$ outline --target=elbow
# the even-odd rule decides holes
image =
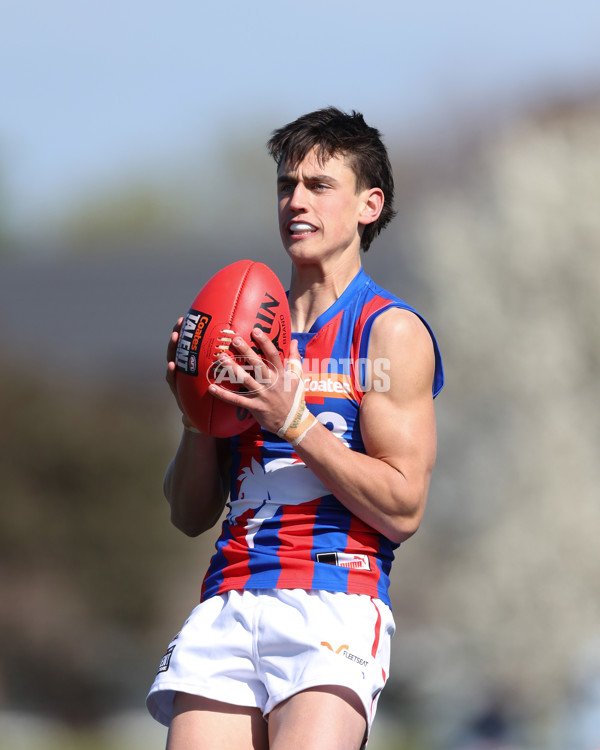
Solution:
[[[406,541],[416,533],[420,525],[420,517],[410,516],[411,517],[403,516],[394,520],[386,534],[389,540],[394,544],[400,545]]]
[[[196,514],[192,515],[179,512],[171,505],[170,523],[177,529],[190,538],[194,538],[198,536],[212,528],[218,520],[218,516],[212,517],[208,517],[202,514]]]
[[[418,531],[424,514],[426,496],[422,496],[409,505],[405,505],[402,510],[394,514],[390,521],[388,530],[386,535],[393,544],[401,544],[406,541]]]
[[[169,504],[170,512],[170,523],[179,531],[190,537],[196,537],[211,527],[196,513],[190,513],[188,507],[177,502],[169,493],[165,492],[165,496]]]
[[[192,504],[184,503],[170,502],[170,521],[173,526],[187,536],[193,538],[198,536],[214,527],[218,521],[225,503],[222,502],[211,506],[197,503]]]
[[[397,503],[395,511],[390,520],[390,528],[388,538],[395,544],[401,544],[406,541],[418,531],[424,514],[429,488],[429,480],[431,472],[428,472],[417,480],[416,477],[411,484],[405,484],[402,496],[397,498]]]
[[[170,519],[172,525],[179,531],[180,531],[190,538],[195,538],[207,530],[202,525],[193,523],[188,519],[171,512]]]

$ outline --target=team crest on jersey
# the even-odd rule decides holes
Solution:
[[[235,526],[238,518],[246,515],[249,510],[254,510],[253,515],[246,518],[246,542],[249,548],[254,547],[254,539],[262,524],[278,512],[281,504],[277,499],[286,496],[286,505],[299,505],[326,495],[328,490],[307,467],[304,463],[292,457],[284,457],[265,462],[264,466],[252,457],[250,465],[243,468],[237,479],[239,484],[238,497],[231,503],[228,522]]]

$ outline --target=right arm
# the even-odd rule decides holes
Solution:
[[[215,438],[209,435],[184,430],[178,449],[167,470],[163,485],[163,490],[171,510],[171,521],[174,526],[189,536],[196,536],[213,527],[217,523],[228,497],[227,480],[229,459],[228,440]]]
[[[166,472],[163,484],[163,490],[171,509],[171,521],[174,526],[189,536],[196,536],[214,526],[222,512],[228,497],[229,441],[184,429],[178,449]],[[166,380],[182,412],[184,424],[187,420],[177,396],[175,384],[175,353],[183,318],[179,318],[173,329],[167,351],[167,369]]]

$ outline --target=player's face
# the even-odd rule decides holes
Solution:
[[[295,264],[324,263],[331,259],[336,259],[349,250],[359,252],[360,244],[359,226],[364,222],[365,206],[369,190],[357,191],[355,175],[344,156],[334,156],[322,164],[313,150],[298,165],[282,164],[278,171],[278,207],[280,232],[284,246]]]

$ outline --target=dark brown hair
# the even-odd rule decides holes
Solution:
[[[284,162],[296,167],[315,147],[322,163],[337,155],[342,155],[347,158],[356,178],[356,191],[374,187],[380,188],[384,194],[384,205],[381,213],[376,222],[365,225],[361,240],[361,248],[366,252],[374,239],[396,214],[393,207],[394,187],[392,171],[387,151],[382,141],[380,132],[375,128],[367,125],[361,113],[354,111],[348,114],[334,107],[329,107],[309,113],[274,131],[266,146],[278,167]]]

